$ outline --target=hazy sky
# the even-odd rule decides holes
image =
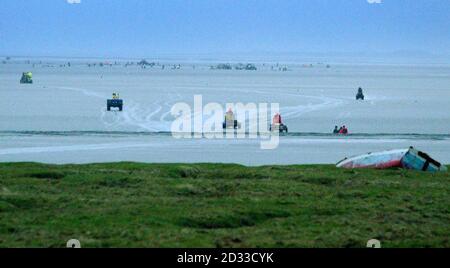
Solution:
[[[381,0],[83,0],[77,4],[69,4],[67,0],[0,0],[0,55],[49,56],[101,56],[136,57],[160,54],[182,54],[268,52],[356,52],[423,51],[436,54],[450,54],[450,0],[383,0],[379,3],[369,4]]]

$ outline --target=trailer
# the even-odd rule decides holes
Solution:
[[[123,111],[123,100],[121,99],[108,99],[107,102],[107,111],[111,111],[111,108],[117,108],[120,110],[118,111]]]

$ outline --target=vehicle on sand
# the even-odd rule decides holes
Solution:
[[[111,108],[117,108],[120,110],[118,111],[123,111],[123,101],[124,100],[120,99],[119,94],[115,93],[113,93],[113,95],[112,99],[108,99],[107,102],[107,111],[111,111]]]
[[[241,127],[241,123],[237,121],[233,112],[230,108],[227,113],[225,115],[225,119],[223,123],[223,129],[240,129]]]
[[[288,127],[284,124],[282,123],[282,119],[280,114],[278,112],[273,118],[272,124],[270,126],[270,131],[277,132],[277,131],[281,133],[285,132],[288,133]]]
[[[356,95],[356,100],[364,100],[365,98],[365,96],[364,96],[362,88],[360,87],[358,90],[358,91]]]
[[[32,73],[30,72],[23,72],[20,82],[22,84],[32,84],[33,82],[32,77]]]

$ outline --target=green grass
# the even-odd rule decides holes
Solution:
[[[380,239],[383,247],[450,247],[450,173],[435,174],[402,170],[344,170],[329,166],[281,166],[247,167],[236,165],[210,164],[155,164],[121,163],[59,166],[30,163],[0,164],[0,247],[64,247],[67,240],[74,238],[79,239],[84,247],[364,247],[368,239]]]

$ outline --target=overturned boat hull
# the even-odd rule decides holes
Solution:
[[[369,153],[344,159],[342,161],[338,162],[336,166],[339,168],[375,168],[380,169],[397,167],[401,167],[402,165],[401,161],[404,156],[408,151],[408,149],[403,149],[401,150],[395,150],[385,151],[373,153]]]
[[[446,167],[426,154],[411,147],[412,148],[378,152],[374,153],[368,153],[363,155],[346,158],[336,164],[337,168],[347,168],[351,169],[356,168],[373,168],[377,169],[396,168],[394,167],[425,171],[435,172],[442,171],[447,171]]]

